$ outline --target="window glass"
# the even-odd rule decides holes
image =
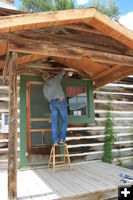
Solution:
[[[66,97],[68,105],[68,115],[77,115],[75,116],[79,115],[77,116],[87,115],[87,99],[86,88],[84,87],[71,86],[67,86],[66,89]]]

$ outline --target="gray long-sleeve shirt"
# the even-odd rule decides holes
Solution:
[[[43,92],[45,97],[49,102],[54,99],[62,97],[64,98],[64,93],[60,83],[60,80],[61,82],[63,75],[64,77],[65,71],[63,70],[59,72],[56,76],[49,80],[44,83]]]

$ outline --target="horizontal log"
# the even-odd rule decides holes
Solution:
[[[35,40],[25,39],[21,37],[17,37],[17,40],[14,35],[14,37],[9,38],[9,50],[12,51],[24,53],[37,54],[48,56],[52,56],[65,57],[79,59],[81,58],[81,50],[74,47],[73,48],[69,46],[65,47],[65,46],[61,44],[58,46],[47,41],[41,42],[43,41]]]
[[[96,141],[104,141],[105,135],[106,134],[102,134],[94,135],[90,134],[89,136],[83,135],[79,136],[81,135],[76,135],[76,134],[72,136],[67,136],[67,138],[66,139],[68,144],[75,144],[79,143],[77,144],[84,143],[90,143],[91,139],[93,141],[94,138],[96,143]],[[115,135],[115,139],[120,141],[131,140],[132,142],[132,133],[130,132],[131,133],[125,132],[127,133],[116,133]],[[79,141],[80,139],[80,143]]]
[[[113,91],[115,92],[104,91],[100,91],[94,92],[95,98],[96,99],[100,101],[101,100],[109,100],[109,96],[111,95],[113,101],[117,101],[132,102],[133,100],[133,93],[129,92],[131,91],[126,90],[126,92],[117,92]]]
[[[113,154],[114,158],[119,157],[119,152],[121,152],[121,156],[128,156],[132,155],[132,152],[133,148],[131,147],[129,148],[124,148],[120,150],[121,149],[113,149]],[[96,151],[92,152],[88,152],[80,153],[70,154],[70,157],[85,156],[92,156],[90,155],[94,156],[98,155],[100,160],[100,154],[102,156],[103,155],[103,151],[99,151],[95,152]]]
[[[133,156],[125,156],[127,157],[122,157],[118,158],[122,161],[122,163],[126,164],[126,167],[128,163],[129,165],[127,166],[130,166],[130,163],[132,163],[133,157]],[[118,165],[119,165],[119,161],[116,157],[116,159],[113,159],[113,164]],[[131,165],[132,165],[133,164],[131,164]]]
[[[95,80],[95,88],[96,88],[100,87],[110,82],[114,82],[115,81],[123,78],[129,75],[133,74],[133,67],[129,67],[123,66],[125,67],[120,67],[122,68],[118,70],[105,76]]]
[[[55,27],[50,27],[43,29],[39,29],[35,30],[27,31],[16,32],[15,35],[26,39],[37,40],[44,42],[42,41],[48,41],[54,44],[64,44],[64,43],[68,45],[78,46],[84,48],[86,48],[94,50],[99,50],[99,51],[111,53],[118,54],[133,56],[133,50],[130,49],[116,40],[115,40],[111,37],[100,34],[95,33],[95,28],[93,33],[87,33],[83,31],[78,31],[74,29],[70,28],[66,28],[61,26],[57,26]],[[10,34],[10,36],[13,35],[15,34]]]
[[[120,88],[120,89],[123,88],[130,90],[130,89],[133,90],[133,84],[123,84],[116,82],[115,83],[111,83],[105,86],[109,88],[112,87]],[[119,89],[118,89],[118,90],[119,90]]]
[[[54,56],[70,58],[81,59],[82,56],[89,56],[89,59],[90,57],[92,61],[103,63],[114,64],[121,64],[122,66],[126,65],[127,66],[132,66],[133,64],[133,57],[129,56],[121,55],[110,53],[98,51],[87,48],[85,48],[81,46],[75,46],[75,44],[74,42],[68,45],[65,41],[61,43],[57,41],[53,43],[53,42],[47,40],[43,41],[39,40],[28,39],[18,35],[11,35],[9,39],[9,50],[23,53],[27,53],[36,54],[36,53],[41,55]]]
[[[119,125],[117,126],[131,126],[129,125],[133,124],[133,120],[132,117],[130,121],[130,118],[124,118],[123,120],[123,118],[120,120],[121,119],[117,120],[117,118],[116,118],[114,119],[113,120],[113,125],[115,126]],[[105,126],[107,118],[106,120],[106,117],[105,120],[101,121],[100,120],[98,121],[99,120],[95,121],[95,125],[98,126]],[[98,118],[100,119],[104,119],[104,118]]]
[[[113,105],[117,104],[115,105],[120,104],[129,106],[133,104],[132,99],[133,101],[133,99],[132,95],[130,99],[126,99],[122,98],[124,99],[120,99],[116,100],[118,99],[114,99],[110,100],[109,97],[107,100],[106,98],[102,99],[98,98],[100,99],[96,99],[95,98],[94,103],[100,104],[104,104],[108,105],[111,101],[112,105]]]
[[[114,104],[112,105],[112,109],[115,111],[116,110],[120,112],[124,110],[127,111],[133,111],[133,105],[121,104],[117,103],[119,104]],[[95,109],[99,109],[107,111],[108,107],[108,105],[103,103],[102,103],[97,104],[96,102],[95,107]]]

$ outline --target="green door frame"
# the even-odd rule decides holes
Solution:
[[[26,81],[42,81],[42,78],[38,76],[36,76],[22,75],[20,78],[20,167],[29,167],[29,165],[27,165],[27,158],[26,154],[27,150],[27,137],[26,118]],[[88,93],[87,101],[89,108],[89,116],[86,116],[87,121],[83,121],[86,119],[84,117],[80,117],[80,123],[93,123],[94,121],[94,106],[93,87],[93,82],[91,81],[85,80],[87,81],[81,80],[63,79],[61,83],[64,89],[65,89],[65,85],[85,86],[87,87]],[[71,120],[70,121],[73,120],[72,117],[73,116],[70,116]],[[76,120],[73,121],[76,122]],[[69,122],[69,120],[67,121]],[[79,119],[78,120],[79,122]]]

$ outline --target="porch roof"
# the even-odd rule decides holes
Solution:
[[[133,74],[133,32],[113,20],[102,14],[92,7],[88,9],[81,9],[60,11],[40,13],[24,14],[17,14],[9,16],[0,17],[0,66],[1,72],[9,63],[9,51],[18,52],[17,65],[20,73],[26,72],[27,73],[40,73],[44,70],[51,70],[54,74],[54,67],[59,65],[68,70],[74,70],[74,72],[86,78],[91,78],[95,83],[96,88],[108,83],[113,82],[126,76]]]

